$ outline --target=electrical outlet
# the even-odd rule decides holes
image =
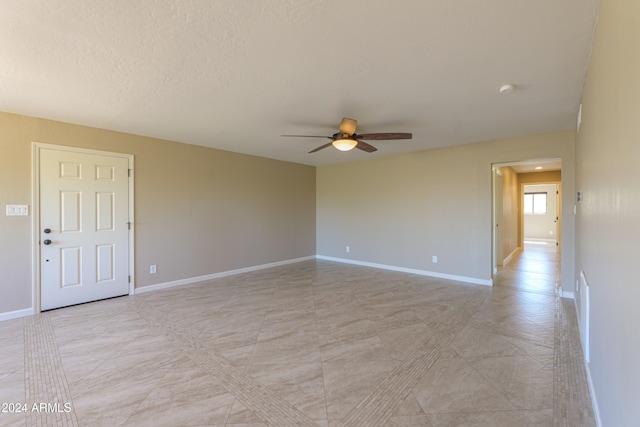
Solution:
[[[438,263],[438,257],[436,256],[432,256],[432,263]]]
[[[156,274],[157,272],[157,266],[155,265],[151,265],[150,268],[150,274]]]
[[[350,247],[348,246],[347,245],[345,249],[346,253],[349,253],[350,251]]]

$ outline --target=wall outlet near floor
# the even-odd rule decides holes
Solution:
[[[432,263],[438,263],[438,256],[434,256],[436,255],[432,256]]]
[[[348,246],[347,245],[345,249],[346,253],[349,253],[350,251],[350,247]]]
[[[157,272],[157,266],[155,265],[150,265],[150,274],[156,274]]]

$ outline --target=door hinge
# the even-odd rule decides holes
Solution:
[[[128,283],[131,283],[131,277],[129,274],[128,279]]]
[[[127,224],[128,230],[131,230],[131,225],[132,223],[130,222],[125,223]]]
[[[132,171],[132,169],[128,169],[128,177],[131,177]]]

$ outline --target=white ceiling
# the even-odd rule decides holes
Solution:
[[[2,0],[0,7],[0,110],[173,140],[305,164],[321,165],[534,133],[574,128],[600,0],[241,0],[135,0]],[[371,155],[359,150],[340,152],[331,147],[311,155],[306,152],[329,140],[282,138],[281,134],[333,135],[343,117],[358,119],[358,133],[387,132],[413,132],[413,141],[372,141],[379,150]],[[504,83],[516,83],[516,91],[500,95],[498,89]]]

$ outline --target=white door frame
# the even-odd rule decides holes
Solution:
[[[129,163],[129,171],[131,178],[128,183],[129,199],[129,218],[130,226],[128,234],[128,241],[129,259],[128,263],[129,277],[129,295],[133,295],[135,291],[135,256],[134,245],[135,241],[134,222],[134,158],[133,154],[128,154],[96,150],[75,147],[33,142],[32,147],[32,191],[33,197],[32,204],[33,208],[32,213],[32,306],[35,313],[41,313],[41,291],[40,234],[40,155],[42,149],[101,155],[126,158]]]
[[[502,173],[499,169],[499,166],[492,165],[492,279],[497,273],[497,267],[502,265],[504,254],[502,237],[503,217],[503,187],[502,189],[503,181]],[[500,181],[500,190],[498,193],[498,181]]]

